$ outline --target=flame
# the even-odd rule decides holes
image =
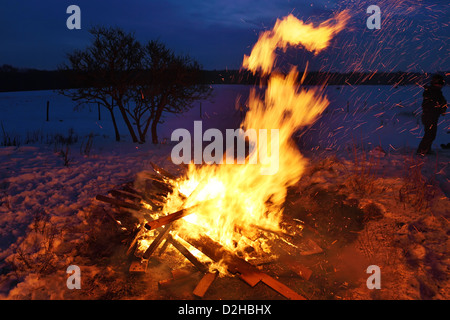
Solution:
[[[291,14],[280,21],[278,18],[273,30],[262,33],[258,41],[252,50],[250,56],[244,56],[243,67],[255,72],[260,69],[264,74],[269,74],[275,63],[276,54],[275,52],[277,48],[281,48],[285,50],[289,46],[295,46],[302,45],[306,49],[316,54],[328,46],[329,42],[333,36],[344,28],[349,18],[348,12],[344,10],[331,19],[324,21],[316,28],[311,24],[306,24]]]
[[[241,124],[242,128],[265,129],[272,133],[271,129],[277,129],[279,154],[276,174],[261,174],[261,170],[272,167],[274,163],[263,163],[255,161],[261,153],[272,152],[271,146],[272,140],[266,136],[267,150],[252,147],[244,164],[224,164],[197,166],[191,164],[186,175],[178,181],[173,193],[169,195],[162,212],[167,214],[183,208],[199,205],[194,214],[184,217],[177,225],[176,234],[188,233],[190,237],[207,235],[231,251],[245,252],[250,247],[254,253],[270,253],[267,237],[259,237],[261,230],[272,230],[268,234],[274,236],[281,230],[280,226],[287,189],[299,180],[304,171],[306,160],[300,153],[291,138],[298,129],[313,123],[329,104],[328,100],[322,95],[324,88],[305,89],[298,86],[298,73],[295,67],[286,75],[272,71],[276,60],[276,49],[301,45],[307,49],[316,53],[325,48],[332,37],[343,28],[349,16],[345,11],[340,13],[333,19],[328,20],[315,27],[311,24],[306,24],[291,15],[277,21],[273,30],[262,33],[249,56],[244,57],[243,66],[254,72],[260,70],[265,74],[270,75],[264,96],[259,94],[255,88],[251,90],[249,98],[249,110]],[[259,134],[254,137],[249,137],[249,146],[261,145],[262,136]]]

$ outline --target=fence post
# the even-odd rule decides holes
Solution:
[[[101,118],[100,105],[100,103],[99,102],[97,103],[98,107],[98,119],[100,122]]]

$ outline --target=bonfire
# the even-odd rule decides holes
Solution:
[[[288,298],[299,299],[304,298],[255,267],[251,262],[280,258],[280,242],[305,254],[320,252],[320,248],[312,242],[301,237],[302,223],[287,223],[283,217],[283,208],[288,188],[298,182],[304,172],[307,160],[303,157],[292,139],[293,134],[301,128],[312,124],[327,107],[329,103],[323,92],[323,87],[307,89],[300,87],[304,78],[300,79],[298,69],[294,66],[286,75],[276,70],[277,50],[286,50],[288,46],[302,47],[315,53],[325,49],[334,35],[343,29],[349,17],[345,11],[317,26],[305,23],[290,15],[277,21],[273,29],[262,33],[249,56],[244,56],[243,67],[268,79],[267,85],[252,89],[248,100],[249,109],[241,124],[241,129],[253,129],[256,133],[264,129],[272,134],[277,133],[276,140],[259,134],[247,136],[248,154],[245,160],[230,164],[229,158],[225,164],[210,164],[198,165],[191,163],[181,176],[177,176],[154,164],[154,173],[142,174],[132,187],[115,193],[119,195],[138,199],[139,204],[140,220],[129,249],[140,260],[132,266],[132,270],[145,269],[146,262],[165,239],[164,247],[171,244],[206,275],[200,287],[207,288],[216,275],[223,276],[237,273],[246,282],[253,286],[261,280]],[[97,199],[124,206],[128,205],[99,195]],[[274,147],[278,148],[279,158],[263,156],[273,152]],[[269,170],[276,167],[276,172]]]

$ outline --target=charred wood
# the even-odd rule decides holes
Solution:
[[[176,240],[169,234],[167,237],[167,241],[171,243],[178,251],[196,267],[199,271],[204,273],[207,272],[208,268],[201,262],[184,246],[178,241]]]
[[[96,198],[96,200],[115,205],[116,206],[131,209],[138,211],[139,211],[143,209],[146,209],[141,206],[137,204],[128,202],[105,196],[101,195],[97,195]]]
[[[176,180],[176,177],[172,174],[164,169],[158,166],[152,162],[150,162],[151,165],[155,172],[164,177],[167,179]]]
[[[236,256],[221,245],[210,238],[206,236],[202,236],[195,238],[183,235],[183,239],[195,247],[216,262],[223,261],[227,266],[228,271],[232,273],[239,273],[241,279],[248,283],[252,287],[256,285],[259,281],[263,281],[267,285],[288,299],[297,300],[305,300],[305,298],[278,281],[274,279],[246,261]]]
[[[193,213],[193,209],[198,206],[193,206],[193,207],[182,209],[176,212],[162,217],[156,220],[147,222],[145,225],[145,229],[151,230],[156,229],[160,227],[168,224],[182,218],[183,217]]]
[[[149,258],[154,252],[160,244],[169,233],[168,233],[171,227],[171,225],[168,225],[162,229],[158,235],[147,249],[143,255],[142,259],[149,259]]]

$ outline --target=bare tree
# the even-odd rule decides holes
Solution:
[[[209,97],[211,91],[210,86],[203,83],[201,78],[202,74],[200,65],[188,56],[177,56],[161,42],[157,41],[150,41],[147,45],[143,47],[143,55],[142,66],[145,72],[143,73],[144,77],[139,81],[139,90],[135,90],[135,94],[136,107],[147,117],[143,121],[139,121],[140,125],[138,129],[141,141],[145,141],[145,136],[149,128],[151,129],[152,143],[158,144],[157,125],[162,122],[163,113],[182,113],[192,108],[193,102],[202,99]]]
[[[157,126],[162,120],[164,113],[182,113],[191,108],[194,101],[208,97],[210,93],[210,87],[202,83],[201,77],[202,73],[200,65],[188,56],[177,56],[160,41],[151,41],[143,47],[135,38],[133,34],[125,32],[118,28],[109,28],[98,27],[90,30],[93,37],[93,44],[84,50],[78,50],[68,55],[69,63],[61,67],[62,70],[71,70],[77,79],[77,89],[71,90],[60,90],[63,94],[82,104],[88,102],[99,103],[109,110],[114,127],[117,142],[120,137],[114,113],[115,108],[118,108],[134,142],[145,143],[147,131],[151,128],[152,142],[158,144]],[[136,125],[136,132],[132,124]]]
[[[63,70],[71,70],[76,78],[77,89],[71,90],[61,90],[60,92],[76,101],[80,104],[88,102],[99,103],[109,110],[115,131],[116,140],[119,141],[120,137],[114,113],[114,108],[118,107],[124,121],[131,135],[133,142],[139,142],[127,114],[126,106],[130,97],[130,87],[134,86],[138,73],[141,68],[142,54],[141,46],[132,33],[127,33],[119,28],[113,28],[95,27],[89,31],[93,37],[92,45],[83,50],[77,50],[72,53],[68,54],[69,63],[59,67]]]

